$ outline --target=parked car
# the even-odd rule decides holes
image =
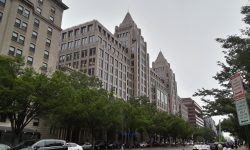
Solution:
[[[0,144],[0,150],[9,150],[10,148],[11,147],[5,144]]]
[[[87,150],[92,148],[92,144],[88,142],[84,143],[82,146],[83,150]]]
[[[42,139],[44,140],[39,140],[39,141],[35,143],[31,146],[27,148],[21,149],[24,150],[67,150],[68,148],[66,144],[66,141],[62,140],[54,139]]]
[[[31,147],[35,142],[36,144],[37,140],[28,140],[24,141],[11,148],[10,150],[20,150],[24,148]]]
[[[75,143],[66,143],[66,144],[68,148],[68,150],[83,150],[83,148],[77,144]]]
[[[194,145],[192,149],[193,150],[210,150],[210,145]]]
[[[148,143],[144,142],[139,143],[139,146],[142,147],[148,147],[149,146]]]
[[[102,141],[97,141],[95,145],[95,149],[97,150],[106,149],[107,145],[106,142]]]
[[[107,148],[108,146],[108,149],[117,149],[121,148],[121,144],[118,142],[113,142],[109,144],[108,144]]]

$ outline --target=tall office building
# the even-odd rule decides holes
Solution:
[[[61,26],[63,11],[69,8],[60,0],[0,0],[0,55],[7,55],[13,57],[24,57],[24,62],[27,67],[33,67],[36,71],[41,72],[45,72],[49,71],[53,72],[56,68],[56,64],[58,55],[59,44],[61,35]],[[30,122],[30,123],[24,130],[25,133],[32,132],[39,132],[44,133],[44,131],[48,131],[48,126],[42,125],[42,121],[37,118]],[[5,116],[0,116],[0,136],[2,132],[8,132],[11,130],[10,123]]]
[[[61,26],[63,11],[69,8],[60,0],[0,0],[0,54],[16,57],[20,56],[24,57],[25,65],[32,67],[37,71],[51,71],[55,71],[58,52],[59,41],[61,34]]]
[[[144,39],[141,32],[141,29],[138,28],[131,16],[130,13],[127,13],[124,19],[120,25],[115,27],[115,35],[124,46],[128,48],[128,55],[130,56],[131,62],[131,68],[133,87],[133,91],[131,94],[134,96],[149,96],[149,78],[150,74],[149,65],[149,55],[147,51],[147,44]]]
[[[123,45],[117,38],[100,23],[96,20],[94,20],[89,22],[63,30],[62,34],[61,45],[58,67],[61,68],[66,66],[74,69],[82,71],[87,74],[91,76],[96,76],[101,80],[103,84],[103,88],[108,91],[114,90],[114,94],[118,97],[127,100],[131,96],[132,90],[132,78],[130,65],[131,65],[130,57],[128,48]]]
[[[157,59],[152,63],[152,68],[156,73],[163,81],[166,88],[167,88],[168,98],[168,103],[169,109],[168,107],[169,113],[173,114],[177,114],[179,109],[179,104],[177,92],[177,84],[175,79],[175,75],[170,67],[170,65],[167,61],[165,57],[163,56],[162,52],[159,52]]]
[[[204,120],[202,114],[202,109],[195,101],[190,98],[182,98],[181,100],[183,105],[184,104],[188,109],[188,119],[190,123],[198,127],[204,127]]]

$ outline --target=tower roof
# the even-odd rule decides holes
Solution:
[[[125,17],[123,21],[122,20],[122,24],[125,24],[134,23],[134,21],[131,16],[129,12],[128,12]]]
[[[163,61],[166,61],[166,58],[163,56],[162,51],[160,51],[157,57],[156,61],[161,61],[159,62]]]

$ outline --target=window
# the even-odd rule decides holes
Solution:
[[[36,41],[38,34],[38,33],[34,31],[32,33],[32,39],[35,39]]]
[[[50,21],[54,22],[54,17],[51,16],[49,17]]]
[[[88,38],[86,37],[82,39],[82,45],[84,45],[88,43]]]
[[[91,24],[92,25],[88,25],[88,31],[92,31],[93,29],[93,25]]]
[[[14,32],[12,34],[12,38],[10,38],[14,41],[17,41],[18,37],[18,33]]]
[[[4,13],[0,12],[0,23],[2,20],[3,14]]]
[[[42,9],[38,7],[37,6],[37,11],[40,15],[42,13]]]
[[[5,6],[6,0],[0,0],[0,5]]]
[[[38,0],[39,5],[40,4],[43,4],[43,0]]]
[[[14,26],[19,27],[20,27],[21,23],[21,20],[17,18],[16,19]]]
[[[27,31],[27,25],[28,27],[27,23],[23,22],[22,23],[21,29],[25,31]]]
[[[74,55],[73,59],[79,59],[79,52],[74,52]]]
[[[96,48],[91,48],[89,54],[89,56],[92,56],[96,54]]]
[[[30,12],[29,10],[25,9],[23,15],[24,16],[28,18],[29,18]]]
[[[19,43],[23,45],[24,45],[25,39],[25,37],[21,35],[19,37]]]
[[[45,50],[44,53],[44,59],[48,59],[49,57],[49,52]]]
[[[35,44],[31,43],[30,42],[30,46],[29,50],[33,52],[35,51],[35,46],[36,48]]]
[[[38,118],[34,118],[33,121],[33,126],[39,126],[39,119]]]
[[[95,36],[89,36],[89,43],[94,43],[95,41]]]
[[[67,35],[66,31],[65,33],[62,33],[62,39],[66,39]]]
[[[51,11],[54,15],[56,11],[55,7],[51,7]]]
[[[81,33],[83,33],[87,32],[87,30],[86,26],[82,27],[81,28]]]
[[[13,56],[14,56],[15,52],[15,47],[10,46],[9,50],[8,55]]]
[[[38,28],[40,23],[40,21],[39,20],[35,18],[34,22],[34,26]]]
[[[17,49],[16,53],[16,57],[21,57],[22,55],[22,50],[18,49]]]
[[[28,56],[27,60],[27,64],[30,65],[34,64],[33,63],[33,57],[29,56]]]
[[[87,56],[87,50],[82,50],[81,54],[82,52],[81,57],[83,58]]]
[[[20,5],[18,7],[18,11],[17,12],[22,15],[24,10],[24,7]]]
[[[80,47],[81,43],[81,40],[79,39],[77,40],[75,40],[75,46],[76,48]]]
[[[46,46],[49,47],[51,46],[51,40],[50,39],[46,39]]]
[[[48,27],[47,33],[48,35],[52,35],[53,29],[50,27]]]
[[[79,29],[75,29],[74,32],[75,36],[79,35]]]

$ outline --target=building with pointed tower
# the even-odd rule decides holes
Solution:
[[[157,58],[152,64],[152,69],[163,81],[163,83],[167,90],[168,96],[168,102],[167,100],[168,106],[168,112],[172,114],[177,114],[179,109],[179,105],[177,91],[177,83],[175,79],[175,75],[172,70],[169,63],[168,63],[166,59],[163,55],[161,51],[160,51]]]
[[[128,12],[125,17],[121,24],[115,28],[115,35],[124,46],[128,48],[128,55],[130,56],[131,62],[131,69],[133,85],[133,90],[131,94],[134,96],[149,96],[149,77],[150,73],[149,66],[149,55],[147,51],[147,43],[145,42],[141,32],[141,29],[137,27],[129,12]]]

